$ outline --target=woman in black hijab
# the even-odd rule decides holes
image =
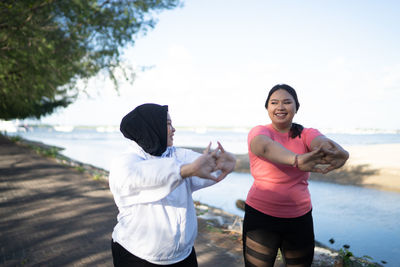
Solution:
[[[114,229],[112,236],[112,250],[114,266],[197,266],[196,254],[193,246],[197,233],[197,219],[191,192],[212,185],[226,177],[234,168],[236,160],[232,154],[225,151],[219,143],[216,150],[210,151],[210,143],[203,155],[187,149],[173,147],[173,137],[175,130],[168,112],[168,107],[155,104],[144,104],[137,107],[123,118],[120,127],[121,131],[125,137],[133,141],[130,150],[115,160],[112,165],[109,178],[110,188],[119,211],[118,222]]]

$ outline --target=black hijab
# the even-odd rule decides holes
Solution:
[[[120,130],[125,137],[136,142],[145,152],[155,156],[160,156],[167,149],[167,119],[168,107],[167,105],[161,106],[162,105],[147,103],[149,104],[144,104],[137,107],[126,115],[122,120],[120,126]]]

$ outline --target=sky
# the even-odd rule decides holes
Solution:
[[[156,15],[158,22],[154,28],[137,37],[134,46],[123,48],[124,64],[136,70],[136,78],[132,85],[121,80],[119,94],[115,91],[111,82],[100,76],[91,79],[87,86],[88,95],[83,94],[74,104],[40,120],[43,123],[71,125],[119,125],[122,117],[138,105],[145,103],[155,103],[169,106],[169,110],[174,126],[179,127],[249,127],[270,122],[264,105],[268,92],[275,84],[286,83],[296,89],[301,107],[293,120],[307,127],[330,129],[377,129],[400,130],[400,15],[400,1],[354,0],[323,1],[255,0],[244,1],[230,0],[185,0],[182,7],[164,11]]]

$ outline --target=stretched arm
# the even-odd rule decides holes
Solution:
[[[324,172],[328,172],[341,167],[343,166],[349,157],[349,153],[338,144],[332,140],[324,136],[319,136],[315,138],[314,138],[311,143],[311,148],[312,150],[316,149],[320,147],[323,151],[325,154],[324,159],[329,165],[324,171]]]
[[[118,206],[125,206],[134,204],[150,202],[159,200],[165,197],[183,182],[183,178],[194,176],[209,179],[201,183],[203,185],[211,184],[218,179],[211,174],[216,169],[216,156],[217,150],[210,153],[210,145],[202,155],[194,157],[189,161],[183,164],[173,158],[164,158],[144,159],[136,155],[127,154],[119,158],[111,167],[109,181],[111,190]]]
[[[315,165],[327,163],[323,159],[324,154],[321,147],[317,148],[309,153],[301,154],[297,154],[287,149],[277,142],[265,135],[258,135],[251,140],[250,146],[251,152],[260,157],[262,157],[272,162],[277,163],[294,166],[297,158],[297,167],[303,171],[322,172],[324,171]]]
[[[156,201],[165,197],[183,182],[183,180],[179,173],[181,166],[175,159],[171,158],[150,159],[146,160],[135,155],[126,154],[113,163],[110,170],[109,182],[111,191],[118,206],[126,206],[134,204]]]

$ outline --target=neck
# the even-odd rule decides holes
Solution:
[[[291,122],[289,125],[280,125],[272,124],[273,128],[277,131],[281,133],[288,133],[290,131],[292,124]]]

